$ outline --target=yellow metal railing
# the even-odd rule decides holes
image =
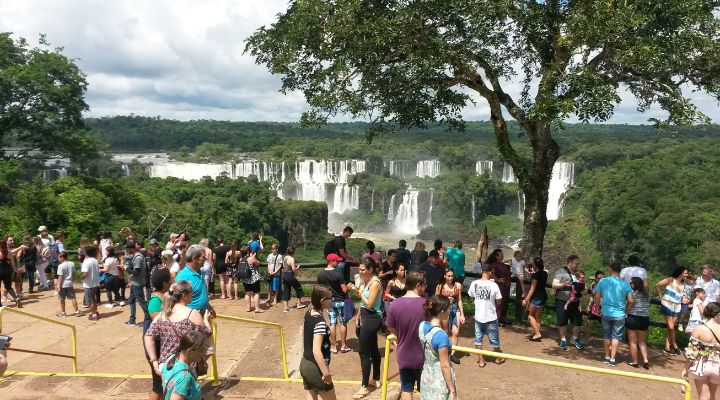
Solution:
[[[62,357],[67,358],[71,358],[73,362],[73,374],[77,374],[78,369],[77,366],[77,336],[76,329],[74,325],[58,321],[31,313],[7,307],[0,307],[0,333],[2,333],[2,329],[3,321],[2,317],[5,312],[9,312],[27,317],[70,328],[72,332],[72,355],[68,355],[35,351],[20,349],[12,349],[17,351],[32,352],[30,353]]]
[[[452,348],[454,351],[493,357],[500,357],[505,359],[570,369],[610,375],[627,377],[652,381],[669,383],[681,385],[685,388],[685,400],[691,400],[691,385],[687,381],[680,379],[654,375],[622,371],[611,369],[588,366],[569,363],[503,353],[492,352],[492,351],[457,346]],[[390,345],[397,340],[396,335],[389,335],[386,340],[385,349],[385,357],[384,361],[382,379],[381,400],[387,400],[387,392],[389,363]]]
[[[280,341],[284,378],[278,380],[286,381],[290,381],[288,367],[287,358],[284,335],[284,330],[281,324],[251,319],[222,315],[217,315],[213,323],[213,328],[212,333],[213,343],[215,347],[215,351],[212,355],[211,359],[212,363],[212,370],[213,386],[218,386],[220,383],[218,373],[216,353],[217,355],[217,320],[224,320],[261,325],[270,326],[279,329]]]

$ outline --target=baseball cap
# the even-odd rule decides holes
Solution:
[[[338,262],[343,261],[343,258],[334,253],[333,253],[326,255],[326,259],[328,262],[332,262],[334,261]]]
[[[38,228],[38,232],[48,231],[48,228],[44,225],[43,225]]]
[[[149,243],[152,244],[156,244],[158,243],[157,239],[153,238],[151,239],[150,239]]]

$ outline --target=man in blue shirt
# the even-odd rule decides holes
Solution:
[[[595,299],[595,304],[601,304],[605,354],[605,363],[611,366],[616,366],[616,362],[615,358],[617,353],[618,347],[623,335],[625,324],[625,319],[634,301],[632,294],[632,290],[629,284],[620,278],[621,265],[619,262],[615,262],[610,265],[609,270],[611,276],[601,279],[594,289]]]
[[[449,267],[453,270],[455,277],[455,281],[462,285],[465,277],[465,255],[462,250],[462,242],[458,240],[454,242],[454,247],[448,248],[445,254],[445,259],[447,260]]]
[[[186,252],[187,265],[175,276],[175,281],[184,280],[188,281],[192,286],[193,290],[192,301],[186,306],[192,309],[198,309],[203,315],[206,310],[213,312],[212,308],[209,303],[207,288],[200,270],[205,260],[205,252],[203,247],[199,245],[191,245]]]

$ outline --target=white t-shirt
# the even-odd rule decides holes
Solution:
[[[497,320],[496,301],[502,299],[502,295],[498,286],[494,281],[478,279],[478,280],[473,281],[468,291],[469,296],[474,299],[475,311],[475,321],[482,323],[491,322]]]
[[[647,279],[647,273],[646,269],[638,266],[630,266],[622,269],[620,273],[620,278],[629,284],[631,284],[632,277],[638,277],[646,281]]]
[[[87,271],[87,276],[83,280],[83,288],[93,288],[99,286],[99,266],[98,262],[95,258],[91,257],[86,257],[83,262],[81,268],[81,272],[86,273]]]
[[[695,288],[700,288],[704,289],[705,293],[705,299],[702,303],[706,305],[712,302],[717,302],[717,297],[720,293],[720,282],[713,278],[709,282],[705,282],[703,278],[699,277],[695,285]]]
[[[268,270],[269,273],[274,273],[276,272],[282,267],[283,263],[283,256],[280,254],[271,254],[273,253],[269,254],[267,258]]]
[[[524,260],[516,260],[513,256],[511,263],[512,263],[511,268],[512,275],[521,277],[524,276],[524,270],[525,264]]]
[[[99,245],[102,256],[102,260],[103,259],[107,258],[108,254],[108,248],[113,246],[113,244],[112,239],[106,239],[108,238],[104,239],[101,239]]]
[[[172,274],[176,275],[180,270],[180,266],[178,262],[176,260],[171,267],[170,270],[171,274]]]
[[[119,275],[118,263],[118,259],[115,257],[109,257],[105,259],[104,263],[105,273],[106,273],[117,276]]]
[[[58,266],[57,275],[63,277],[62,288],[71,288],[73,284],[72,280],[74,272],[75,264],[70,261],[65,261]]]
[[[702,321],[703,319],[701,312],[700,314],[699,306],[703,304],[703,301],[698,298],[693,299],[693,307],[690,316],[689,320],[692,321]]]
[[[42,242],[45,248],[47,248],[50,244],[54,243],[54,239],[52,235],[49,235],[45,238],[44,238],[40,236]]]

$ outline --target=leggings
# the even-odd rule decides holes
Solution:
[[[376,312],[361,308],[360,316],[361,318],[361,323],[359,335],[359,351],[362,373],[362,386],[367,387],[369,382],[371,366],[375,382],[380,379],[380,367],[381,359],[377,341],[378,333],[382,327],[382,319]]]
[[[6,265],[0,266],[0,280],[5,289],[12,298],[17,302],[17,296],[12,284],[13,284],[13,275],[14,271],[12,267],[11,267],[9,263],[5,262]]]
[[[105,283],[106,292],[109,304],[120,301],[119,280],[118,276],[107,273]]]
[[[29,285],[29,290],[32,292],[34,289],[35,285],[36,265],[26,265],[27,277],[28,277]]]
[[[291,290],[294,289],[297,297],[299,299],[303,297],[303,290],[301,285],[295,276],[293,272],[285,272],[283,276],[284,289],[282,299],[284,301],[289,301],[291,297]]]

